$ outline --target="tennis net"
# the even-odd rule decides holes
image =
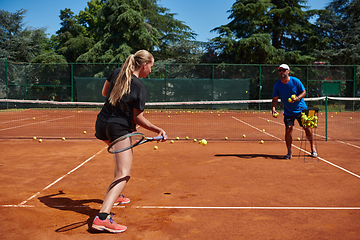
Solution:
[[[144,114],[146,118],[166,131],[170,139],[189,140],[197,139],[218,140],[242,140],[263,141],[284,140],[284,127],[282,114],[283,106],[279,103],[277,109],[280,113],[279,118],[273,118],[271,112],[271,99],[264,100],[222,101],[190,102],[167,102],[147,103]],[[0,139],[32,139],[33,137],[45,139],[60,139],[64,137],[68,139],[94,139],[94,128],[96,117],[103,105],[102,103],[42,101],[0,99]],[[360,133],[358,129],[360,114],[359,107],[360,103],[359,99],[320,97],[318,98],[305,98],[308,107],[314,107],[319,109],[318,127],[314,130],[318,136],[318,140],[334,139],[351,140],[360,140]],[[295,122],[294,139],[302,136],[302,128]],[[138,127],[138,131],[151,136],[155,134]]]

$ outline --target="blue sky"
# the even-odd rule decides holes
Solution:
[[[169,9],[171,13],[177,13],[176,19],[183,21],[187,25],[198,35],[196,40],[201,41],[206,41],[217,36],[217,33],[210,33],[211,29],[229,23],[228,17],[229,13],[226,12],[231,9],[232,4],[236,2],[234,0],[162,0],[158,1],[159,4]],[[76,15],[87,6],[88,0],[62,0],[58,1],[44,0],[0,0],[0,9],[15,13],[16,10],[25,9],[27,10],[24,20],[25,26],[29,27],[38,28],[42,27],[47,28],[47,33],[51,35],[55,33],[60,27],[60,18],[59,20],[60,11],[66,8],[70,8]],[[308,6],[312,9],[324,9],[331,0],[308,0]]]

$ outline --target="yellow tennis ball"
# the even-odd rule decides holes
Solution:
[[[174,143],[174,140],[171,140],[170,143]]]
[[[247,136],[244,134],[243,137],[244,138]]]
[[[291,103],[292,101],[292,99],[290,98],[288,98],[288,102]]]
[[[84,131],[83,133],[86,134],[88,132]]]
[[[33,117],[33,120],[35,120],[35,117]]]
[[[185,137],[188,141],[189,137],[188,136]]]
[[[32,138],[35,140],[38,138],[35,136]]]
[[[65,140],[65,137],[62,137],[62,140]]]
[[[300,137],[298,137],[297,140],[300,141]]]
[[[225,140],[228,140],[228,137],[225,137]]]
[[[40,144],[42,141],[42,139],[39,139]]]
[[[176,136],[176,140],[179,140],[181,138],[177,137]]]
[[[265,129],[261,130],[264,132],[265,132]]]
[[[193,139],[194,142],[197,142],[197,139]]]
[[[157,150],[158,148],[158,146],[154,146],[154,150]]]
[[[277,118],[279,114],[276,112],[276,114],[275,112],[273,116],[276,118]]]
[[[296,99],[296,95],[294,93],[291,97],[292,100],[295,100]]]
[[[265,142],[262,140],[259,142],[262,144]]]

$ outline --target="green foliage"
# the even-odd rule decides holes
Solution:
[[[347,65],[352,64],[358,64],[360,61],[360,41],[359,43],[360,35],[360,1],[356,0],[333,0],[326,8],[327,11],[321,14],[317,22],[319,26],[318,30],[327,44],[325,48],[317,52],[317,57],[329,62],[332,64],[343,64]]]
[[[301,0],[288,1],[284,0],[237,0],[229,11],[231,22],[227,24],[213,29],[212,31],[218,32],[220,36],[213,39],[214,46],[220,53],[220,58],[235,63],[277,63],[289,59],[292,61],[288,63],[298,63],[310,60],[314,58],[307,56],[312,50],[319,40],[314,31],[315,27],[309,21],[318,11],[303,11],[305,1]],[[294,51],[293,55],[298,55],[299,51],[304,58],[299,59],[287,57],[285,53]]]
[[[27,62],[41,53],[46,50],[48,42],[49,42],[46,37],[45,29],[41,28],[37,29],[32,29],[24,28],[23,20],[26,10],[22,9],[13,13],[7,12],[9,11],[0,10],[0,58],[7,58],[12,61],[23,62]]]
[[[57,35],[52,37],[52,40],[56,43],[55,49],[58,54],[62,55],[66,58],[67,62],[75,62],[79,56],[85,53],[94,45],[94,41],[90,38],[85,35],[85,31],[86,31],[85,27],[81,26],[71,10],[66,8],[65,10],[61,10],[60,13],[61,25],[63,26],[57,31]]]

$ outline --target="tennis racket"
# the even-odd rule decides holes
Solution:
[[[108,152],[113,154],[122,152],[130,149],[134,147],[150,141],[158,141],[163,139],[163,136],[150,137],[146,137],[144,134],[137,132],[135,133],[130,133],[122,136],[118,138],[111,143],[108,148]]]

